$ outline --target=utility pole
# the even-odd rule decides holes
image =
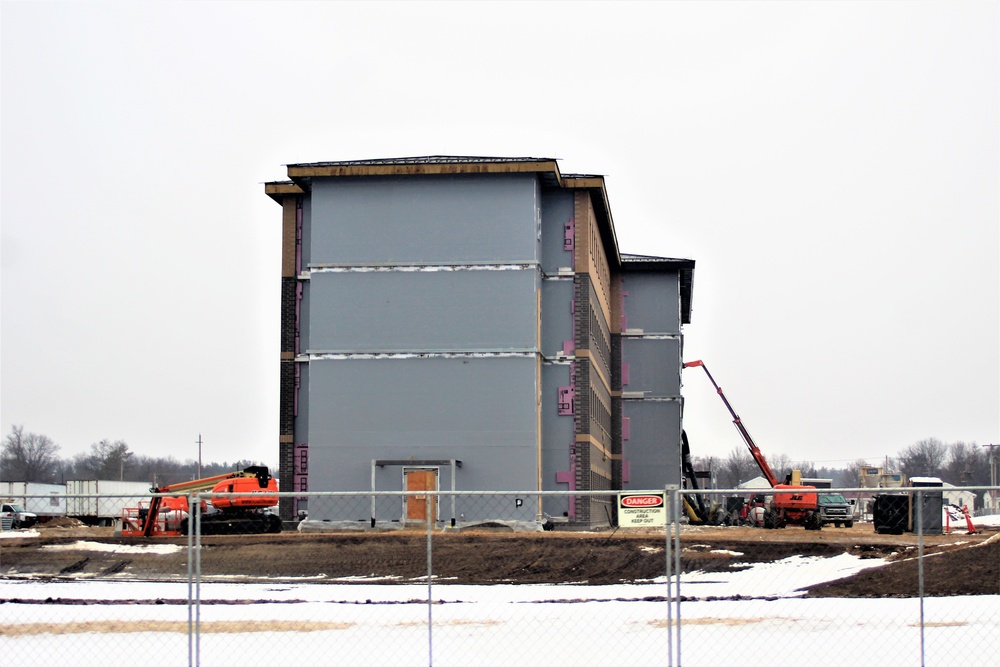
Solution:
[[[998,473],[997,466],[997,456],[996,452],[997,448],[1000,448],[1000,444],[990,444],[985,446],[989,448],[990,486],[997,486]]]
[[[198,472],[197,479],[202,479],[202,438],[200,433],[199,433],[197,442],[198,446]]]

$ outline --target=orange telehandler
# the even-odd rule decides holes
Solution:
[[[683,363],[684,368],[701,366],[733,418],[733,422],[748,447],[753,458],[774,491],[773,498],[769,506],[764,508],[762,523],[764,528],[782,528],[790,524],[802,525],[808,530],[821,530],[822,522],[819,514],[817,496],[815,492],[816,487],[801,484],[801,471],[793,470],[783,483],[779,483],[763,454],[757,446],[730,403],[702,360]]]
[[[250,466],[243,470],[150,489],[153,494],[171,494],[152,496],[148,503],[139,502],[138,507],[124,508],[122,518],[122,536],[178,536],[187,534],[190,528],[188,494],[205,491],[229,495],[212,497],[209,503],[201,501],[201,534],[257,533],[275,533],[281,531],[281,519],[265,510],[278,504],[277,483],[266,466]]]

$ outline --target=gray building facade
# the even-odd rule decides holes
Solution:
[[[340,491],[455,490],[589,490],[660,487],[680,480],[682,324],[689,321],[694,261],[620,254],[602,176],[562,174],[555,160],[544,158],[433,157],[288,165],[289,180],[265,184],[265,192],[282,206],[282,328],[279,480],[282,490]],[[609,500],[580,496],[489,507],[468,505],[455,510],[467,520],[497,519],[538,521],[554,518],[584,525],[607,524],[614,516]],[[371,520],[454,520],[447,502],[438,507],[378,500]],[[296,502],[283,498],[280,510],[284,519],[296,517]],[[309,518],[335,520],[359,517],[319,516],[315,507]]]

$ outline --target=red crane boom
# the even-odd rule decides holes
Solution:
[[[740,418],[707,368],[703,361],[698,360],[684,363],[683,368],[701,366],[732,416],[734,424],[748,447],[753,458],[774,491],[770,507],[764,512],[763,523],[764,528],[780,528],[790,523],[801,524],[808,530],[819,530],[822,524],[817,509],[817,497],[813,486],[799,484],[800,473],[796,469],[783,484],[779,482],[763,454],[753,440]]]
[[[762,452],[757,446],[738,415],[733,408],[720,387],[701,359],[683,363],[684,368],[701,366],[732,416],[734,424],[746,443],[752,456],[772,488],[778,485],[778,481]]]

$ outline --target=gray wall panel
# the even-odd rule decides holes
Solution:
[[[300,370],[298,393],[297,414],[293,417],[294,423],[295,444],[308,443],[309,405],[310,405],[309,394],[309,364],[296,362]]]
[[[671,397],[680,395],[680,338],[659,339],[622,337],[622,362],[629,366],[629,383],[623,386],[623,391],[628,392],[645,391],[649,397]]]
[[[298,282],[302,289],[302,298],[299,303],[298,324],[298,329],[299,337],[297,353],[301,354],[310,348],[310,328],[311,280],[303,280]]]
[[[303,222],[302,231],[301,270],[305,271],[310,261],[311,253],[312,219],[312,202],[310,197],[307,196],[303,198],[302,214]]]
[[[516,350],[535,349],[537,345],[537,293],[538,274],[536,270],[507,270],[503,271],[317,272],[312,273],[310,351],[377,352],[464,350]]]
[[[556,473],[563,471],[570,471],[570,450],[575,440],[574,427],[574,415],[558,415],[558,388],[570,385],[570,367],[568,363],[546,364],[542,366],[542,432],[543,436],[542,457],[542,490],[550,491],[569,490],[569,484],[556,482]],[[545,497],[544,510],[550,516],[562,517],[568,510],[568,499]]]
[[[624,300],[624,306],[628,329],[641,329],[646,333],[678,333],[680,329],[680,302],[678,277],[676,273],[658,273],[628,272],[623,275],[623,290],[628,293]]]
[[[542,252],[541,257],[543,269],[547,274],[556,274],[560,268],[573,268],[573,251],[564,249],[564,242],[565,236],[564,225],[575,216],[574,203],[574,193],[570,191],[558,190],[545,190],[542,194]]]
[[[679,401],[624,400],[623,413],[630,423],[630,438],[623,443],[623,458],[629,463],[630,481],[622,486],[627,489],[650,489],[661,488],[666,484],[680,484],[680,454],[679,447],[681,423],[681,405]]]
[[[467,490],[534,489],[537,485],[536,359],[532,357],[436,358],[399,359],[341,359],[313,361],[310,365],[310,393],[309,434],[311,465],[311,490],[368,490],[370,486],[371,459],[462,459],[463,467],[458,473],[458,488]],[[384,490],[399,490],[401,482]]]
[[[547,356],[554,356],[562,352],[565,341],[573,342],[573,314],[571,310],[574,296],[574,283],[572,278],[558,280],[548,279],[542,280],[542,352]]]
[[[312,211],[311,262],[317,263],[355,264],[384,263],[518,262],[538,260],[538,227],[540,220],[540,197],[537,179],[532,175],[444,176],[316,180],[312,189]]]

